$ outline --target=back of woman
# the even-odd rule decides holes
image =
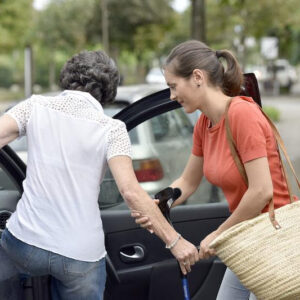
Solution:
[[[21,135],[26,134],[28,141],[28,158],[27,175],[23,185],[24,193],[16,211],[8,222],[7,228],[17,237],[33,245],[76,259],[90,261],[98,260],[105,254],[103,230],[97,202],[101,184],[106,168],[106,161],[119,152],[130,155],[130,144],[124,124],[105,115],[100,103],[87,92],[67,90],[55,97],[33,96],[10,110],[8,114],[17,120],[20,125]],[[61,241],[68,246],[61,247]],[[87,249],[86,245],[90,245]]]

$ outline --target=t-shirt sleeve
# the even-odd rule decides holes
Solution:
[[[26,134],[26,130],[28,121],[30,117],[32,109],[32,97],[28,99],[23,101],[16,105],[6,112],[6,114],[12,117],[17,123],[19,131],[19,136],[27,135]]]
[[[126,127],[124,123],[120,121],[118,121],[112,128],[108,134],[107,141],[108,144],[107,149],[107,161],[113,157],[118,156],[128,156],[132,159],[132,152],[130,140]]]
[[[229,111],[229,115],[230,125],[234,140],[236,144],[238,152],[243,163],[245,163],[254,159],[262,157],[267,157],[266,134],[267,134],[269,125],[267,121],[256,104],[247,102],[233,103]]]
[[[194,127],[193,137],[193,141],[192,154],[194,154],[196,156],[203,156],[203,149],[202,144],[203,136],[202,138],[203,133],[204,119],[204,115],[202,114]]]

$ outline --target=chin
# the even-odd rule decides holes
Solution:
[[[192,113],[196,111],[197,110],[189,107],[184,107],[184,111],[187,113]]]

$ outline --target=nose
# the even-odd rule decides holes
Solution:
[[[177,97],[171,90],[170,95],[170,99],[174,101],[178,100],[177,99]]]

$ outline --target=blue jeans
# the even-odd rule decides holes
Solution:
[[[102,300],[105,286],[106,276],[105,258],[95,262],[87,262],[76,260],[53,253],[25,243],[16,238],[6,229],[2,234],[0,248],[0,287],[2,282],[8,280],[19,274],[23,274],[29,276],[37,276],[52,275],[51,286],[52,299],[80,300],[84,299],[95,300]],[[9,298],[8,291],[3,291],[3,287],[1,293],[6,293],[5,299],[15,299],[12,294]]]
[[[251,293],[248,289],[245,288],[234,273],[228,268],[227,268],[222,281],[216,300],[249,300],[256,300],[256,299],[255,295]]]

